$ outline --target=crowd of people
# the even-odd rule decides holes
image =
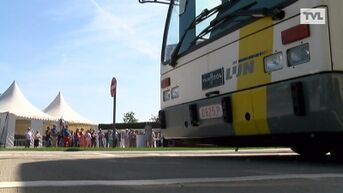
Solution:
[[[123,147],[121,148],[136,147],[140,145],[137,142],[137,136],[144,136],[144,146],[149,147],[158,147],[163,146],[163,137],[160,132],[153,131],[151,126],[146,126],[144,130],[124,129],[126,130],[96,130],[91,128],[89,129],[78,128],[74,131],[68,128],[68,124],[62,126],[62,129],[57,129],[56,125],[49,126],[46,128],[43,136],[37,131],[33,132],[30,127],[27,129],[25,135],[25,147],[29,148],[32,141],[33,141],[34,147],[38,147],[42,141],[42,146],[49,147],[100,147],[104,148],[115,147]]]

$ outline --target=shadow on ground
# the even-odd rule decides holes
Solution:
[[[33,162],[22,164],[20,168],[20,181],[58,180],[131,180],[154,179],[191,178],[231,177],[268,175],[287,174],[301,174],[324,173],[343,173],[343,163],[332,160],[329,156],[323,159],[315,161],[307,160],[295,155],[287,156],[212,156],[190,157],[149,157],[127,158],[88,159],[68,160],[54,160]],[[133,187],[128,191],[122,187],[116,190],[125,190],[125,192],[133,192],[138,189]],[[26,188],[18,192],[32,192],[36,188]],[[104,191],[113,190],[111,187],[104,187]],[[88,188],[93,192],[98,192],[94,188]],[[74,190],[81,189],[75,187]],[[55,190],[61,190],[60,187]]]
[[[304,159],[299,156],[292,155],[293,156],[225,156],[179,157],[149,157],[127,158],[89,159],[67,160],[59,160],[41,161],[22,164],[20,168],[21,181],[38,180],[106,180],[141,179],[179,178],[204,177],[238,176],[238,174],[243,176],[255,174],[250,171],[261,173],[300,173],[310,170],[314,172],[319,171],[325,171],[326,173],[339,171],[343,173],[343,163],[333,160],[329,157],[316,161]]]

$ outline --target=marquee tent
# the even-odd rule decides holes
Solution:
[[[43,121],[56,121],[55,118],[43,112],[32,105],[25,97],[19,88],[15,80],[11,85],[0,97],[0,145],[7,147],[14,147],[14,135],[23,135],[27,127],[30,127],[34,130],[38,130],[41,134],[43,131]]]
[[[96,125],[89,120],[85,118],[73,110],[65,100],[60,91],[57,96],[55,98],[43,111],[48,114],[58,119],[61,119],[65,121],[70,125],[70,124],[83,125]]]

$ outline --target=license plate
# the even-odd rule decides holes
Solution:
[[[221,118],[223,116],[223,112],[221,104],[213,104],[215,105],[211,105],[200,107],[199,110],[200,119],[206,119]]]

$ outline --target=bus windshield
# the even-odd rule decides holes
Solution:
[[[174,51],[176,51],[175,55],[179,55],[189,50],[193,46],[208,42],[208,40],[213,39],[237,29],[255,18],[254,14],[250,14],[235,15],[235,17],[226,17],[241,10],[247,11],[252,10],[270,9],[279,8],[288,0],[276,0],[272,1],[258,0],[181,0],[174,0],[170,5],[166,26],[163,44],[162,57],[162,63],[167,64],[172,57]],[[226,18],[225,20],[221,19],[220,25],[212,26],[215,20],[219,20],[218,18]]]

